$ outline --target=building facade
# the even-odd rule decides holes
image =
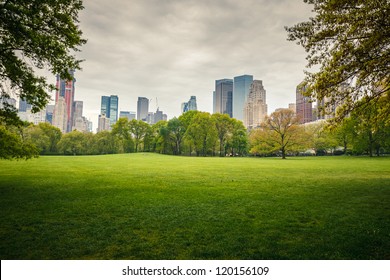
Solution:
[[[250,87],[249,94],[245,103],[243,111],[243,121],[246,128],[250,129],[254,128],[259,127],[262,122],[264,121],[267,114],[266,94],[266,90],[265,90],[261,80],[254,80]]]
[[[73,79],[68,81],[61,79],[59,75],[57,75],[56,80],[56,89],[57,87],[55,101],[56,105],[53,114],[53,123],[64,132],[69,132],[72,130],[73,122],[73,106],[75,91],[75,84],[76,80],[74,76],[74,70],[70,70],[69,72]],[[62,123],[65,119],[66,123],[65,128],[63,131]],[[58,102],[62,103],[57,106],[57,105]],[[63,106],[65,107],[65,111],[63,110]],[[66,116],[62,115],[65,114]]]
[[[253,81],[253,76],[251,75],[244,75],[240,76],[234,77],[233,100],[232,101],[233,114],[232,116],[236,119],[242,121],[244,121],[244,112],[245,102],[247,101],[252,83]]]
[[[197,105],[196,96],[191,96],[189,101],[187,102],[183,102],[181,105],[181,112],[183,113],[194,110],[196,111],[197,109]]]
[[[140,120],[147,121],[148,116],[149,112],[149,99],[148,99],[144,97],[138,97],[137,106],[137,120]]]
[[[117,122],[118,118],[118,96],[116,95],[113,95],[109,96],[102,96],[101,99],[101,114],[110,119],[110,124],[111,126],[115,124]]]
[[[125,118],[129,120],[137,119],[136,118],[136,114],[135,112],[127,111],[120,111],[119,116],[119,118]]]
[[[68,107],[64,97],[59,95],[56,99],[55,105],[53,113],[53,121],[52,125],[60,129],[62,133],[70,132],[68,130],[68,116],[67,111]]]
[[[100,115],[99,116],[98,121],[98,125],[97,132],[105,131],[109,131],[111,128],[110,123],[110,119],[104,114]]]
[[[313,121],[313,110],[311,101],[310,97],[305,96],[304,94],[306,90],[306,85],[305,87],[302,83],[296,87],[296,114],[301,124],[307,123]]]
[[[232,103],[233,93],[233,80],[231,79],[222,79],[220,80],[216,80],[215,83],[215,91],[213,94],[213,98],[214,102],[213,107],[213,113],[215,113],[228,114],[231,118],[233,115]]]

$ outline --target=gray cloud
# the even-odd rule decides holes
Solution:
[[[155,100],[157,96],[160,108],[171,117],[180,115],[180,103],[187,101],[192,94],[197,96],[199,110],[212,111],[212,94],[215,79],[228,78],[244,74],[252,74],[257,79],[263,80],[267,93],[267,102],[271,110],[280,107],[285,107],[295,99],[295,87],[303,77],[303,68],[305,64],[305,54],[302,48],[286,40],[287,35],[283,27],[308,19],[311,7],[298,0],[271,1],[259,0],[244,0],[240,1],[226,0],[207,1],[203,0],[134,0],[130,1],[120,0],[85,0],[85,9],[80,15],[80,26],[89,42],[83,47],[79,57],[85,59],[82,71],[77,71],[76,100],[83,100],[85,113],[96,125],[100,107],[100,95],[117,94],[119,98],[119,106],[121,110],[136,110],[137,96],[145,96],[153,100],[150,110],[155,110]]]

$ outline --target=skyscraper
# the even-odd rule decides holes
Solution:
[[[102,96],[101,99],[101,115],[104,115],[105,117],[110,119],[110,124],[111,126],[117,122],[118,118],[118,96],[116,95],[112,95],[110,96]]]
[[[189,101],[187,102],[182,103],[181,108],[182,113],[184,113],[188,111],[197,110],[197,107],[196,96],[191,96]]]
[[[75,92],[75,84],[76,80],[74,76],[74,70],[70,70],[69,72],[72,77],[72,80],[66,81],[62,79],[57,74],[56,81],[56,89],[57,87],[56,94],[55,103],[60,102],[64,103],[59,106],[55,107],[53,115],[53,122],[61,126],[62,126],[62,121],[66,119],[66,126],[64,132],[69,132],[72,130],[73,120],[73,104]],[[65,112],[66,116],[59,115],[64,113],[62,106],[65,106]],[[61,110],[56,110],[56,108],[59,109]],[[61,130],[63,128],[59,127]]]
[[[191,96],[189,101],[188,104],[188,110],[190,111],[195,110],[196,112],[197,108],[197,105],[196,96]]]
[[[110,98],[109,115],[110,122],[111,126],[113,125],[117,122],[118,118],[118,96],[114,95],[111,95]]]
[[[53,121],[52,125],[60,129],[62,133],[64,133],[69,132],[67,128],[68,120],[67,109],[67,105],[64,97],[59,95],[56,99],[55,105],[53,113]]]
[[[306,91],[306,88],[302,83],[296,87],[296,114],[301,124],[307,123],[312,121],[313,119],[312,108],[312,104],[310,98],[311,97],[304,96],[304,92]]]
[[[101,115],[106,115],[104,116],[109,117],[110,100],[110,97],[108,96],[102,96],[101,99]]]
[[[240,76],[234,77],[233,101],[233,116],[235,119],[243,121],[244,119],[244,115],[243,115],[245,103],[246,102],[249,95],[251,85],[253,81],[253,76],[251,75],[244,75]]]
[[[243,111],[244,121],[244,125],[248,128],[254,128],[259,126],[264,121],[267,114],[266,93],[261,80],[255,80],[251,83],[249,94],[244,107]]]
[[[214,104],[214,108],[213,112],[216,113],[227,114],[231,117],[233,116],[232,107],[233,82],[233,80],[231,79],[223,79],[219,80],[215,80],[215,93],[213,93]]]
[[[137,106],[137,120],[141,120],[146,121],[146,120],[148,116],[149,110],[149,99],[148,99],[144,97],[138,97]]]
[[[110,119],[104,114],[100,115],[99,116],[98,121],[98,125],[97,132],[106,131],[106,130],[110,130]]]

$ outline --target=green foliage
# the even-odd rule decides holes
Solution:
[[[214,119],[215,127],[217,132],[217,136],[219,141],[219,154],[222,158],[226,153],[225,148],[227,143],[229,139],[232,135],[234,125],[233,120],[228,114],[223,114],[217,113],[212,115],[213,121]]]
[[[38,156],[39,152],[36,146],[30,141],[23,139],[22,134],[19,128],[15,127],[5,126],[0,124],[0,159],[29,159]]]
[[[215,120],[212,118],[210,113],[204,112],[198,112],[194,117],[186,132],[186,136],[193,145],[197,155],[205,156],[210,153],[213,153],[217,139],[217,131],[215,125]]]
[[[101,131],[93,135],[92,144],[92,146],[90,152],[90,154],[100,154],[98,155],[107,154],[114,154],[118,152],[118,150],[124,152],[126,152],[120,149],[126,146],[123,145],[123,140],[118,138],[116,139],[114,135],[108,131]],[[120,148],[117,147],[120,146]]]
[[[79,51],[78,47],[86,43],[78,26],[78,12],[83,9],[82,0],[74,0],[53,1],[45,0],[8,0],[0,2],[0,85],[0,94],[8,97],[12,91],[32,105],[32,111],[36,112],[43,108],[50,98],[47,92],[55,87],[47,83],[45,78],[34,73],[34,67],[41,69],[48,69],[54,74],[60,74],[62,78],[71,79],[68,69],[80,69],[80,61],[76,59],[73,53]]]
[[[64,134],[58,144],[58,148],[60,152],[66,155],[80,155],[87,154],[88,149],[89,145],[88,141],[87,134],[74,130],[74,131]]]
[[[167,129],[171,140],[174,144],[174,149],[173,153],[177,155],[181,155],[181,149],[182,141],[184,137],[186,130],[185,126],[184,125],[181,120],[177,118],[172,118],[174,119],[169,120],[167,124]]]
[[[124,153],[134,152],[134,142],[131,135],[130,127],[130,123],[127,118],[121,118],[113,125],[111,133],[116,137],[120,143],[121,149]]]
[[[341,1],[325,0],[305,0],[306,3],[312,4],[315,15],[309,21],[300,23],[287,29],[289,40],[296,41],[303,46],[308,54],[307,58],[309,67],[319,66],[320,70],[315,73],[307,73],[306,83],[308,84],[307,93],[317,100],[326,101],[323,110],[332,106],[339,106],[336,120],[340,121],[344,117],[359,106],[357,101],[363,96],[367,103],[371,100],[377,100],[383,96],[390,97],[390,72],[389,68],[390,58],[389,54],[390,40],[390,2],[385,0],[345,0]],[[381,116],[386,118],[390,113],[390,104],[383,104]]]
[[[332,152],[340,145],[338,140],[335,136],[335,132],[332,132],[327,126],[325,122],[320,122],[318,123],[309,124],[305,125],[305,133],[309,136],[310,140],[309,142],[312,149],[314,149],[316,154],[326,154],[328,150]]]
[[[62,134],[59,128],[53,126],[48,123],[41,123],[38,125],[30,125],[24,130],[25,138],[29,139],[39,150],[41,155],[48,154],[54,154],[58,153],[57,143],[61,140]]]
[[[220,260],[233,259],[321,259],[364,259],[389,260],[390,212],[389,208],[390,194],[390,158],[347,157],[295,158],[286,161],[270,158],[194,158],[140,153],[102,156],[42,157],[28,161],[0,161],[0,256],[2,260],[13,259],[101,259],[136,260],[153,259],[175,260],[212,259]]]
[[[142,148],[141,145],[145,138],[149,137],[150,130],[150,126],[146,123],[143,121],[134,119],[130,121],[129,126],[129,130],[134,140],[135,146],[135,152],[141,151]]]

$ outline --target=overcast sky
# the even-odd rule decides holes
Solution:
[[[76,85],[75,100],[84,100],[84,115],[93,122],[96,129],[102,95],[119,95],[119,110],[128,111],[136,111],[137,97],[142,96],[151,99],[150,111],[156,111],[156,98],[159,108],[171,118],[180,115],[181,103],[188,101],[191,95],[197,96],[198,110],[212,112],[212,95],[216,79],[229,78],[245,74],[249,74],[262,81],[267,93],[268,113],[295,102],[295,89],[304,76],[303,71],[306,64],[304,51],[302,47],[286,40],[287,36],[284,27],[309,19],[311,7],[300,0],[167,0],[84,0],[85,9],[80,13],[80,26],[88,42],[77,56],[86,61],[82,63],[83,70],[76,72]]]

